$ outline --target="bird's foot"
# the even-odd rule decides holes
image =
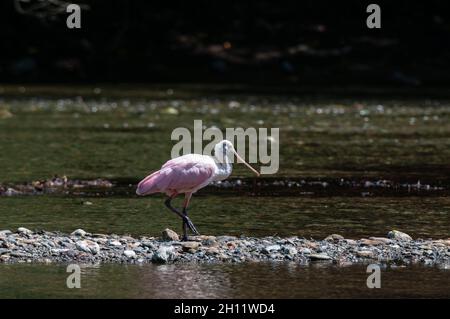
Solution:
[[[192,222],[189,218],[190,217],[184,216],[183,221],[184,219],[184,221],[192,232],[196,235],[200,235],[200,234],[197,230],[193,223]]]

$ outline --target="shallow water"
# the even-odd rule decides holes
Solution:
[[[321,239],[332,233],[338,233],[347,238],[358,238],[373,236],[385,236],[390,229],[398,229],[408,233],[415,238],[449,238],[450,220],[447,215],[450,210],[450,197],[376,197],[372,198],[352,197],[305,197],[234,196],[200,195],[193,197],[190,213],[192,220],[202,234],[226,235],[267,236],[273,235],[286,236],[295,235],[310,238]],[[78,228],[91,232],[157,236],[166,227],[181,232],[181,221],[163,205],[164,197],[158,196],[139,198],[135,196],[126,197],[72,198],[57,196],[24,196],[21,197],[0,198],[0,224],[3,229],[15,229],[22,226],[32,229],[57,230],[69,233]],[[84,205],[84,201],[90,201],[93,205]],[[181,206],[181,199],[173,202]]]
[[[450,104],[448,100],[420,99],[301,97],[290,95],[243,95],[224,90],[190,92],[179,88],[139,90],[97,90],[93,87],[47,90],[45,97],[37,91],[0,87],[0,111],[0,184],[29,182],[57,175],[83,179],[104,178],[117,182],[119,187],[108,190],[86,191],[65,195],[61,193],[32,196],[0,197],[0,229],[30,228],[70,232],[79,227],[91,232],[157,236],[166,226],[180,231],[180,220],[164,208],[162,196],[139,198],[134,195],[134,183],[166,161],[175,142],[170,140],[171,131],[177,127],[193,128],[193,119],[202,119],[205,127],[280,127],[280,169],[274,179],[290,180],[339,181],[343,179],[356,183],[386,179],[402,185],[430,185],[430,191],[390,188],[376,189],[329,187],[290,188],[278,185],[265,189],[238,188],[218,189],[212,187],[202,190],[193,198],[190,213],[193,221],[202,234],[262,236],[269,235],[312,237],[318,239],[337,232],[348,238],[383,236],[392,228],[423,238],[450,238],[450,164]],[[65,269],[61,265],[0,265],[0,297],[179,297],[354,297],[449,297],[448,270],[418,267],[386,270],[386,289],[370,290],[365,287],[365,266],[343,268],[311,266],[250,264],[246,265],[207,265],[137,266],[107,265],[83,268],[87,286],[78,292],[64,287]],[[248,182],[251,175],[242,165],[235,165],[233,177]],[[155,289],[155,281],[165,289]]]
[[[447,270],[431,267],[381,268],[381,289],[368,289],[366,283],[367,277],[366,266],[360,265],[345,267],[337,267],[319,263],[308,267],[300,266],[293,263],[246,263],[248,264],[202,265],[115,265],[82,266],[81,271],[81,289],[69,289],[66,285],[67,274],[65,265],[1,265],[0,270],[0,298],[180,298],[350,298],[354,297],[365,298],[450,298],[450,277]]]

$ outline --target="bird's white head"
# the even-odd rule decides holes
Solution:
[[[233,144],[229,141],[227,140],[223,140],[216,144],[214,148],[214,152],[216,160],[220,163],[226,163],[228,164],[230,159],[235,155],[238,160],[239,161],[243,163],[258,176],[260,175],[258,171],[257,171],[252,167],[238,154],[234,148]]]

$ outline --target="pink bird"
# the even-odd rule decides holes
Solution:
[[[145,178],[137,185],[136,195],[147,195],[155,193],[165,193],[168,197],[165,204],[170,210],[178,215],[182,220],[183,236],[183,240],[187,240],[187,226],[194,234],[199,235],[199,233],[192,222],[188,217],[187,210],[192,194],[214,181],[220,181],[225,179],[232,173],[232,161],[234,155],[258,176],[261,174],[257,171],[241,158],[235,150],[232,143],[225,139],[214,146],[214,157],[205,155],[195,154],[189,154],[175,158],[166,162],[159,171],[154,172]],[[179,194],[185,194],[182,212],[174,208],[171,204],[171,200]]]

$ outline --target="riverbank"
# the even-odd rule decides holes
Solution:
[[[231,263],[267,261],[288,261],[306,264],[313,262],[321,262],[344,266],[360,263],[386,263],[402,265],[413,264],[439,265],[445,268],[450,267],[450,238],[437,240],[427,239],[413,239],[407,234],[397,231],[390,231],[386,237],[373,237],[356,240],[350,239],[334,234],[322,240],[315,240],[296,237],[283,238],[274,236],[261,238],[225,236],[191,236],[187,242],[180,241],[176,233],[168,229],[164,230],[161,237],[139,237],[99,234],[91,234],[79,229],[70,234],[43,231],[35,232],[22,227],[14,232],[7,230],[0,231],[0,263],[50,263],[54,262],[71,263],[201,263],[227,262]]]

